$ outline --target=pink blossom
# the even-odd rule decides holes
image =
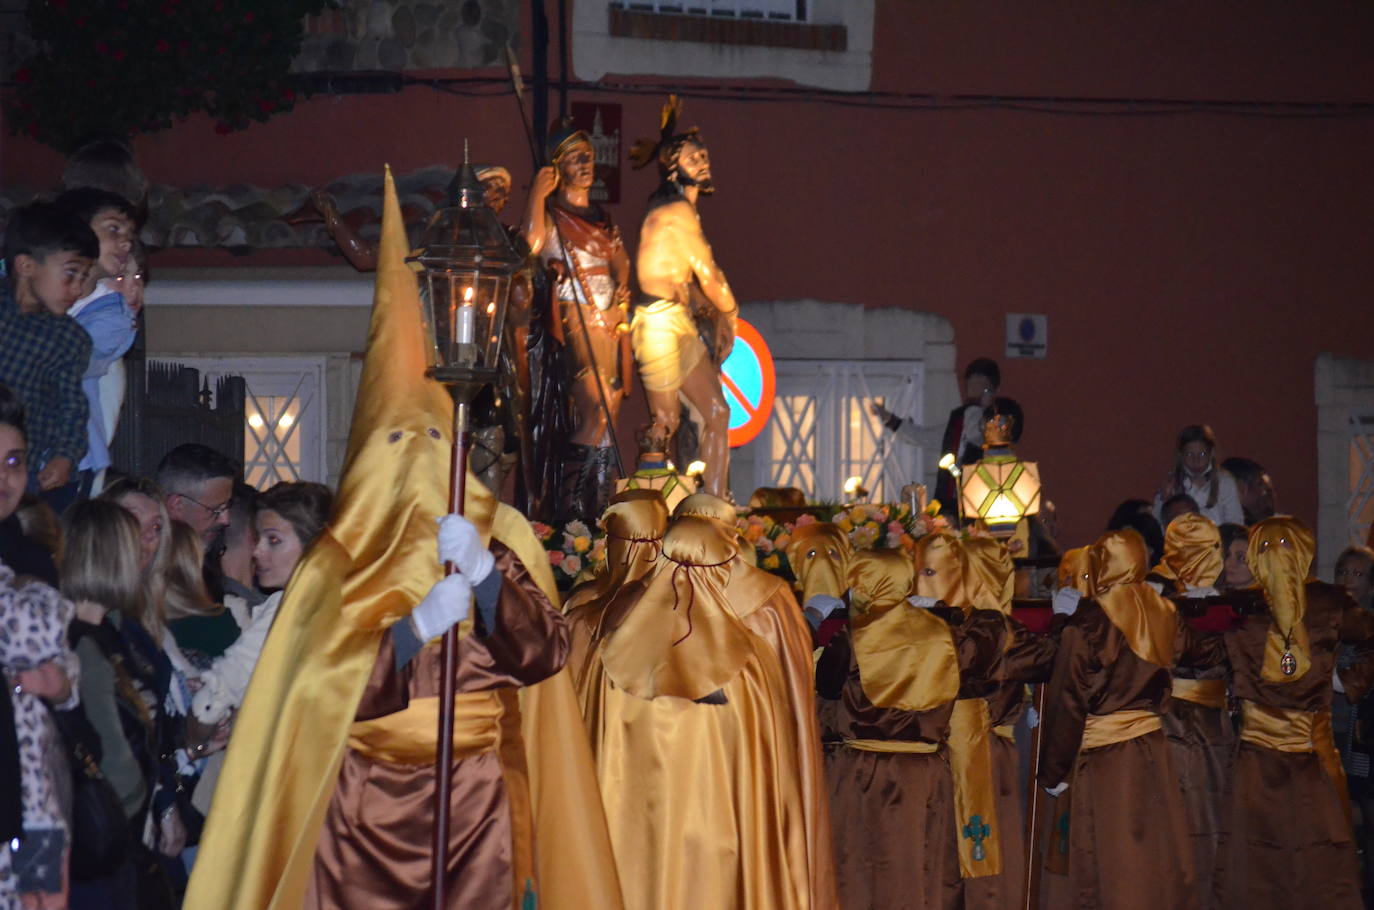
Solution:
[[[766,537],[764,537],[755,542],[757,550],[767,555],[775,551],[775,545],[774,541]]]
[[[809,514],[803,514],[796,519],[795,527],[802,527],[817,522],[816,516]]]
[[[570,576],[575,576],[582,570],[582,558],[576,555],[568,555],[562,562],[560,569]]]
[[[565,561],[566,555],[562,550],[552,550],[548,552],[550,564],[556,567]]]
[[[900,534],[904,532],[905,528],[901,522],[895,520],[888,523],[887,528],[889,534]]]

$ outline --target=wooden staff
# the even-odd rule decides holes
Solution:
[[[1041,875],[1041,865],[1038,815],[1041,802],[1041,789],[1038,782],[1041,752],[1041,732],[1043,728],[1047,683],[1034,686],[1033,709],[1036,713],[1037,723],[1031,732],[1031,749],[1028,774],[1025,836],[1027,863],[1024,873],[1024,890],[1023,910],[1037,910]]]
[[[446,910],[446,872],[449,840],[453,750],[452,746],[455,712],[458,628],[456,623],[443,634],[441,660],[442,665],[438,743],[436,758],[435,821],[433,830],[432,863],[434,910]],[[449,512],[464,515],[467,466],[469,402],[461,398],[455,403],[451,457],[451,475]],[[459,570],[451,562],[445,565],[445,573],[450,576]]]

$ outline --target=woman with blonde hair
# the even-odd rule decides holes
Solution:
[[[188,525],[174,520],[168,526],[166,556],[154,584],[160,596],[152,606],[160,623],[164,624],[173,641],[164,641],[178,669],[190,676],[205,668],[239,638],[241,629],[232,614],[224,607],[211,599],[203,580],[204,546],[200,535]],[[187,666],[181,666],[172,648],[178,649]]]
[[[142,596],[140,530],[134,515],[112,502],[92,500],[76,503],[66,515],[61,590],[77,607],[70,634],[83,668],[78,688],[86,714],[99,737],[101,752],[100,767],[121,801],[135,848],[140,844],[158,774],[165,715],[163,708],[171,678],[171,666],[146,623],[146,606]],[[135,875],[132,860],[110,877],[73,887],[73,902],[82,906],[126,906]]]

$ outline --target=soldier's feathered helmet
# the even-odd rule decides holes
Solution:
[[[684,145],[689,142],[703,145],[698,128],[694,127],[678,132],[678,123],[682,109],[682,102],[676,94],[670,95],[661,112],[659,137],[655,138],[643,138],[636,140],[629,152],[629,159],[634,169],[641,169],[656,159],[661,177],[671,179]]]

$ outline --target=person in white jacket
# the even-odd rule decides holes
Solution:
[[[1188,425],[1180,431],[1177,442],[1175,464],[1154,499],[1154,516],[1164,524],[1162,515],[1164,503],[1175,495],[1188,494],[1198,505],[1198,512],[1219,526],[1227,523],[1244,524],[1245,520],[1235,479],[1218,464],[1216,436],[1208,425]]]
[[[200,684],[192,703],[192,713],[202,724],[218,724],[241,703],[276,614],[283,590],[300,559],[327,523],[333,505],[333,493],[323,484],[303,482],[280,482],[259,496],[255,522],[258,539],[253,554],[259,588],[275,592],[252,611],[251,618],[238,639],[199,676]]]

